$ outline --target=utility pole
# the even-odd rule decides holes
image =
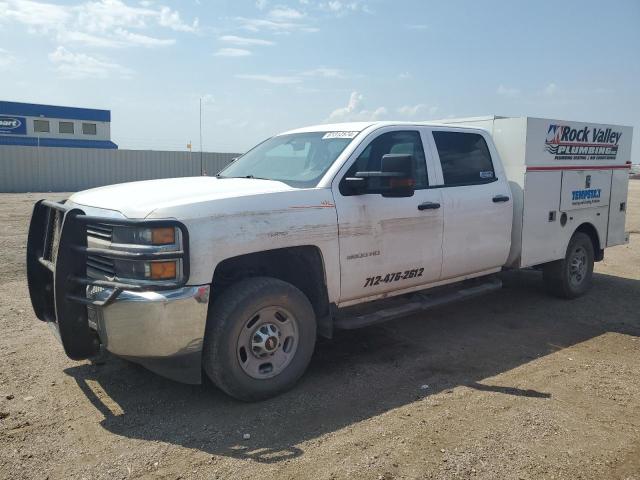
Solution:
[[[202,134],[202,99],[200,96],[200,104],[199,102],[200,108],[200,159],[200,167],[201,173],[200,171],[201,177],[204,173],[203,162],[203,155]]]

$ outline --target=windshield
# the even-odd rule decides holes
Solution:
[[[332,164],[359,132],[311,132],[276,136],[269,139],[255,147],[219,173],[218,178],[257,178],[281,181],[294,187],[303,188],[315,187]]]

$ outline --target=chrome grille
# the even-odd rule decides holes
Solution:
[[[113,260],[100,255],[87,255],[87,272],[89,276],[94,277],[115,277],[115,268]]]
[[[114,260],[100,255],[87,255],[87,276],[94,278],[115,278],[115,271]],[[107,248],[112,240],[113,231],[113,227],[109,225],[97,223],[87,224],[87,242],[89,246],[95,246]]]
[[[112,239],[113,228],[111,226],[102,224],[88,224],[87,227],[87,236],[106,241],[111,241]]]

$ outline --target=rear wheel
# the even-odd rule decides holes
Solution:
[[[215,302],[209,312],[203,355],[203,365],[206,373],[217,386],[230,395],[241,400],[254,401],[274,396],[291,388],[305,371],[313,352],[316,335],[316,323],[313,309],[307,297],[293,285],[274,278],[258,277],[243,280],[229,287]]]
[[[561,260],[544,265],[543,272],[544,281],[549,292],[559,297],[566,298],[576,298],[587,292],[591,286],[594,263],[594,248],[590,237],[582,232],[576,232],[571,239],[568,246],[565,258]]]

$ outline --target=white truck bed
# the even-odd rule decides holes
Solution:
[[[490,132],[503,162],[514,198],[514,213],[511,248],[507,266],[520,268],[537,265],[564,257],[569,239],[576,228],[584,223],[591,223],[596,229],[601,249],[629,241],[625,226],[629,169],[631,162],[632,127],[526,117],[509,117],[491,116],[474,118],[448,119],[441,122],[446,123],[482,127]]]

